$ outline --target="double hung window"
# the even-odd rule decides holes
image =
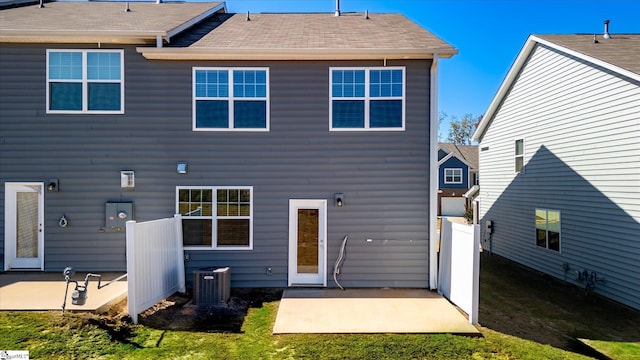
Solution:
[[[177,187],[176,192],[176,212],[182,215],[183,235],[183,245],[188,248],[199,249],[251,250],[253,245],[253,187]]]
[[[404,130],[405,126],[405,67],[383,67],[381,68],[330,68],[330,130],[335,131],[345,130],[349,131],[364,130]]]
[[[535,209],[536,225],[536,242],[537,246],[551,250],[560,251],[561,232],[560,211],[541,209]]]
[[[124,113],[124,81],[123,50],[72,50],[66,49],[64,50],[47,50],[47,113]]]
[[[460,168],[445,168],[444,171],[444,177],[445,175],[444,183],[447,184],[461,184],[462,182],[462,169]]]
[[[267,68],[193,68],[193,130],[222,131],[269,131],[269,74]]]
[[[517,139],[519,140],[515,140],[515,149],[514,153],[515,163],[515,173],[519,173],[523,172],[524,160],[524,139]]]

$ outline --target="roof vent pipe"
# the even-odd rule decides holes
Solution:
[[[163,0],[156,0],[156,4],[159,4],[163,3]]]
[[[612,38],[611,37],[609,31],[609,26],[610,20],[605,20],[604,23],[604,31],[603,38],[608,39]]]
[[[365,12],[365,14],[364,19],[367,20],[369,19],[369,14],[367,9]]]
[[[248,11],[247,10],[246,21],[251,21],[250,16],[250,12]]]
[[[125,12],[130,12],[131,10],[130,11],[130,6],[129,2],[126,2],[126,5]]]
[[[43,8],[45,7],[44,4],[44,0],[40,0],[39,4],[39,8]]]
[[[338,0],[336,0],[336,3],[335,16],[340,16],[341,14],[340,5],[340,1]]]

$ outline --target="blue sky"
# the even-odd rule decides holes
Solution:
[[[468,113],[479,115],[484,113],[529,34],[565,34],[578,33],[601,34],[604,28],[603,20],[610,19],[610,33],[640,33],[640,0],[341,0],[340,5],[343,12],[384,12],[401,13],[457,48],[460,52],[451,59],[442,59],[439,64],[439,110],[458,118]],[[228,12],[334,12],[335,0],[226,0]],[[440,131],[446,135],[448,124],[441,124]]]

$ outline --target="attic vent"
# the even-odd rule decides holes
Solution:
[[[604,23],[604,31],[603,38],[606,39],[610,39],[611,37],[609,31],[609,26],[610,20],[605,20]]]

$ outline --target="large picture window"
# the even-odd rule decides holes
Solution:
[[[405,126],[405,69],[401,67],[384,67],[382,68],[330,68],[330,130],[334,131],[381,130],[385,131],[394,130],[404,130]]]
[[[252,249],[253,229],[253,210],[252,187],[177,187],[176,192],[176,212],[182,215],[183,233],[183,245],[188,248],[195,249],[211,249],[244,250]]]
[[[268,69],[264,68],[193,68],[193,130],[222,131],[269,131],[269,88]]]
[[[536,223],[536,242],[537,246],[557,251],[560,251],[561,232],[560,212],[558,211],[542,209],[535,209]]]
[[[47,50],[47,113],[124,113],[124,81],[123,50],[68,50]]]

